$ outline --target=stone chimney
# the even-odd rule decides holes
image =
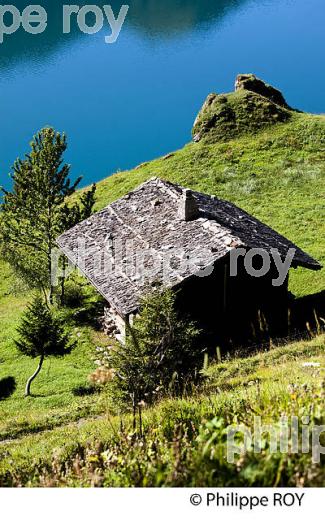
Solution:
[[[179,201],[179,208],[178,215],[180,219],[187,222],[197,219],[199,216],[199,209],[195,198],[191,190],[185,189],[182,194]]]

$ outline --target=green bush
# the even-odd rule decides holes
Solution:
[[[110,359],[111,366],[116,372],[112,384],[115,396],[122,405],[131,406],[134,413],[140,407],[151,403],[164,394],[180,394],[189,382],[195,379],[203,359],[202,351],[198,348],[197,341],[199,332],[194,323],[180,319],[175,309],[175,301],[176,295],[170,290],[162,292],[158,291],[149,295],[142,300],[140,315],[135,319],[134,324],[128,331],[125,347],[116,347],[112,349]]]
[[[68,280],[65,285],[64,300],[64,306],[73,309],[83,307],[87,300],[87,295],[84,288],[84,284],[79,283],[75,280]]]

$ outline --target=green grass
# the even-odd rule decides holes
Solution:
[[[301,416],[308,414],[317,422],[325,420],[323,407],[325,359],[325,335],[306,341],[294,343],[284,348],[278,348],[245,359],[213,364],[206,371],[206,381],[203,387],[184,399],[167,399],[145,412],[143,418],[143,437],[134,437],[131,426],[132,418],[125,414],[121,419],[107,413],[103,417],[72,424],[41,433],[27,435],[21,439],[0,445],[0,483],[16,485],[83,486],[96,485],[119,486],[165,486],[264,485],[299,485],[303,479],[305,485],[321,485],[324,481],[324,465],[312,466],[310,455],[269,455],[266,448],[258,456],[250,452],[240,460],[241,466],[224,463],[225,447],[225,426],[232,423],[252,426],[255,415],[261,416],[265,424],[277,424],[282,414]],[[304,367],[305,361],[319,363],[319,367]]]
[[[106,485],[192,485],[225,483],[212,478],[213,472],[202,454],[201,445],[194,440],[204,429],[204,423],[219,415],[228,420],[256,406],[263,415],[274,417],[293,406],[287,387],[289,383],[300,385],[306,382],[318,396],[324,376],[324,337],[286,347],[243,360],[238,359],[208,368],[204,386],[186,399],[166,401],[144,414],[147,433],[145,449],[130,441],[130,456],[125,438],[120,441],[120,420],[114,417],[106,418],[110,410],[109,390],[86,397],[75,397],[72,392],[75,387],[85,384],[90,373],[94,371],[95,346],[106,344],[109,340],[89,326],[76,326],[74,332],[80,345],[68,358],[47,360],[40,375],[33,384],[32,391],[37,397],[23,399],[25,381],[35,369],[35,362],[21,355],[14,347],[15,330],[30,295],[17,281],[6,264],[0,261],[0,378],[11,376],[16,378],[17,388],[13,395],[0,403],[0,480],[3,484],[40,483],[37,467],[44,465],[48,479],[42,484],[59,483],[90,485],[94,476],[91,471],[85,471],[85,475],[52,475],[53,450],[63,450],[59,460],[71,462],[80,449],[83,453],[88,440],[95,445],[98,438],[107,446],[112,445],[112,457],[121,458],[122,469],[105,465],[103,481]],[[183,149],[129,171],[116,174],[99,183],[96,208],[100,209],[151,177],[156,176],[232,201],[283,234],[325,265],[325,162],[325,117],[294,113],[289,122],[277,124],[252,135],[245,135],[227,142],[187,144]],[[291,273],[290,290],[298,296],[321,292],[325,285],[325,270],[318,272],[299,269]],[[177,428],[188,428],[192,420],[194,434],[186,433],[183,446],[176,449]],[[261,477],[236,478],[230,471],[232,484],[264,483]],[[302,367],[302,361],[311,359],[321,363],[321,370],[307,370]],[[287,472],[278,482],[296,485],[293,474]],[[304,407],[313,404],[312,391],[301,397]],[[316,471],[310,485],[318,484],[320,476]],[[141,458],[141,471],[135,468],[136,457]],[[127,430],[131,419],[124,416],[123,421]],[[183,472],[176,464],[185,466]],[[182,451],[190,453],[187,459]]]
[[[238,386],[243,386],[268,380],[276,382],[281,381],[287,381],[281,377],[285,376],[290,379],[299,379],[299,371],[296,373],[291,370],[301,366],[300,360],[316,360],[320,356],[324,356],[325,344],[325,340],[324,336],[320,336],[312,341],[302,341],[298,343],[290,343],[284,346],[273,347],[271,346],[269,351],[260,352],[254,355],[245,358],[241,357],[235,357],[229,361],[218,363],[214,363],[203,371],[206,380],[205,387],[210,390],[214,389],[221,390],[235,389]],[[304,374],[308,374],[307,370]]]
[[[17,287],[17,282],[6,265],[2,263],[0,271],[6,275],[2,278],[0,289],[0,317],[1,321],[0,338],[0,379],[9,376],[15,377],[17,387],[13,395],[8,399],[0,401],[0,440],[17,437],[29,432],[52,428],[59,425],[68,423],[90,415],[100,415],[106,408],[105,397],[96,395],[81,397],[73,397],[72,390],[81,385],[86,384],[89,374],[95,370],[96,347],[108,343],[109,339],[102,334],[93,330],[88,326],[74,326],[73,334],[78,343],[77,347],[70,355],[63,359],[49,358],[45,360],[43,369],[32,386],[33,397],[24,400],[24,389],[27,379],[36,369],[37,361],[21,355],[14,345],[15,330],[19,322],[19,318],[30,296],[28,292],[24,291],[20,294],[21,288]]]

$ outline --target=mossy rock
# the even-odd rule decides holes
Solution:
[[[210,94],[203,106],[194,124],[193,131],[193,138],[196,142],[203,139],[207,142],[212,143],[220,141],[226,141],[247,133],[254,133],[268,126],[288,121],[292,115],[292,110],[280,105],[260,94],[241,88],[235,92],[228,94],[216,95],[218,94]]]
[[[277,89],[262,80],[258,78],[253,74],[239,74],[236,79],[235,90],[246,90],[257,93],[275,103],[289,110],[292,110],[290,106],[287,103],[282,93]]]

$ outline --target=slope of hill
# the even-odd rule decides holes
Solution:
[[[157,176],[196,190],[212,194],[235,203],[291,240],[323,264],[325,260],[325,181],[325,117],[306,114],[292,113],[289,122],[276,124],[254,133],[250,132],[224,142],[209,143],[204,140],[198,143],[190,143],[182,149],[164,157],[142,165],[133,170],[116,174],[98,184],[98,210],[151,177]],[[315,273],[299,269],[291,275],[290,288],[295,295],[300,296],[321,291],[325,286],[325,270]]]
[[[145,447],[127,441],[129,417],[122,418],[126,433],[119,443],[115,436],[119,420],[110,417],[109,390],[105,390],[99,394],[82,396],[73,395],[73,388],[86,384],[89,373],[94,370],[96,347],[109,344],[109,339],[86,324],[76,324],[74,332],[80,345],[68,359],[46,361],[44,370],[34,384],[35,399],[23,400],[23,388],[26,377],[33,371],[34,362],[17,353],[13,344],[17,323],[30,295],[15,278],[7,265],[0,261],[1,274],[0,287],[0,377],[15,376],[18,387],[13,395],[0,403],[0,481],[3,485],[37,483],[46,485],[70,483],[95,484],[96,472],[87,471],[92,467],[91,452],[103,464],[103,454],[112,449],[110,472],[96,483],[110,485],[172,485],[283,484],[298,485],[302,483],[318,485],[325,469],[308,473],[311,467],[307,459],[294,458],[295,473],[289,470],[289,460],[270,459],[270,467],[263,458],[246,460],[246,470],[240,475],[229,469],[217,481],[209,462],[205,466],[201,449],[207,438],[204,422],[217,416],[227,422],[229,418],[227,410],[246,412],[248,404],[255,409],[257,393],[264,396],[259,405],[261,415],[276,417],[292,408],[296,401],[301,404],[300,411],[323,398],[324,336],[287,346],[288,358],[282,357],[280,349],[254,362],[237,360],[237,365],[209,369],[207,387],[198,389],[188,400],[170,401],[146,412],[147,437]],[[259,127],[241,126],[240,132],[229,127],[220,139],[218,131],[160,159],[141,165],[133,170],[116,174],[98,183],[97,209],[100,209],[151,177],[156,176],[232,201],[290,239],[324,265],[325,259],[325,117],[289,111],[285,121],[275,119]],[[319,272],[298,269],[291,275],[290,289],[298,297],[319,293],[325,288],[325,269]],[[66,461],[75,468],[78,455],[85,457],[87,468],[77,476],[71,468],[69,477],[62,469]],[[239,111],[243,93],[227,94],[228,102]],[[320,365],[309,372],[302,364],[310,360]],[[185,445],[177,440],[182,428],[186,428]],[[100,439],[104,442],[98,455],[95,439]],[[136,459],[141,459],[141,473],[134,469]],[[298,385],[296,394],[287,389],[287,384]],[[116,460],[122,459],[122,469],[116,469]],[[192,440],[198,436],[202,439],[201,447]],[[149,450],[148,445],[158,447],[155,455]],[[250,381],[262,381],[260,385],[247,386]],[[63,449],[52,459],[54,448]],[[87,448],[87,438],[94,441],[91,448]],[[263,461],[270,470],[263,475]],[[44,468],[44,475],[41,481],[39,466]],[[229,382],[224,383],[224,373],[229,374]],[[191,434],[188,426],[192,421],[194,430]],[[213,423],[211,431],[222,428]],[[270,366],[269,359],[277,366]],[[190,454],[184,459],[186,450]]]
[[[86,420],[75,420],[64,426],[51,426],[39,433],[29,433],[16,440],[0,442],[0,486],[167,486],[320,486],[324,484],[325,468],[323,457],[320,464],[312,464],[312,452],[295,454],[290,452],[292,445],[290,439],[288,453],[269,454],[269,441],[263,440],[261,452],[255,452],[251,447],[246,454],[236,457],[236,463],[227,463],[227,428],[228,424],[243,425],[253,430],[254,417],[261,416],[263,425],[273,425],[278,436],[283,417],[296,416],[300,422],[302,415],[309,415],[311,425],[324,423],[324,395],[325,337],[323,335],[310,341],[298,342],[250,357],[212,365],[206,369],[206,383],[186,398],[166,400],[143,413],[143,430],[140,438],[133,433],[131,416],[117,417],[111,414],[108,400],[106,412],[100,417],[90,417]]]

